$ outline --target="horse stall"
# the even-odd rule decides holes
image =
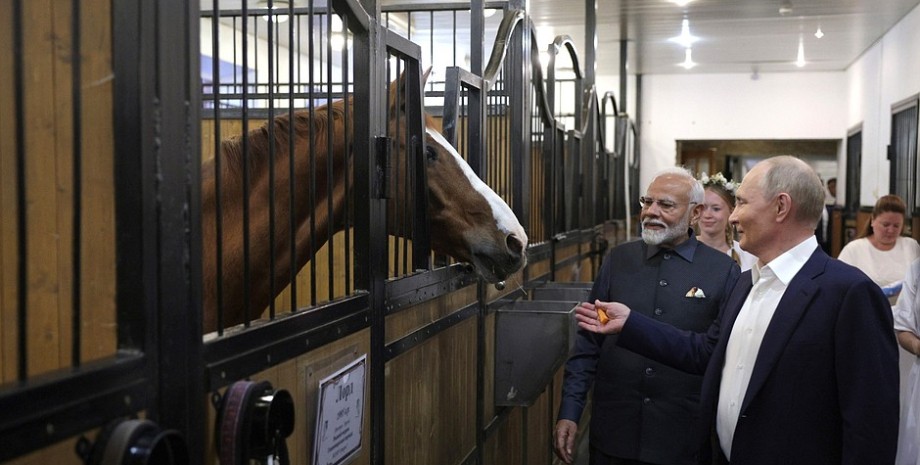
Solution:
[[[0,461],[21,464],[220,463],[553,464],[551,438],[565,360],[574,329],[570,309],[586,295],[608,246],[628,239],[630,204],[638,179],[634,127],[610,93],[600,98],[582,70],[587,69],[567,36],[539,45],[523,1],[381,5],[369,0],[221,0],[145,2],[14,0],[0,5],[0,201],[4,219],[0,237]],[[539,56],[543,46],[551,57],[545,67]]]

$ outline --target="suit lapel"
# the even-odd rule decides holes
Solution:
[[[741,411],[743,413],[761,388],[780,357],[788,341],[796,329],[800,320],[808,308],[819,288],[814,280],[816,276],[822,273],[829,257],[818,247],[803,267],[793,278],[780,301],[765,333],[757,356],[749,384],[743,400]]]

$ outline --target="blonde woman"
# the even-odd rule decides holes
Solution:
[[[703,243],[732,257],[739,265],[742,272],[749,270],[757,261],[757,257],[741,249],[739,244],[734,238],[733,229],[729,223],[728,219],[735,206],[735,199],[734,192],[738,185],[725,179],[721,172],[710,176],[704,173],[700,176],[700,181],[704,188],[704,206],[696,230],[698,240]]]

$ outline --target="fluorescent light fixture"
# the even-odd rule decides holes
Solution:
[[[694,36],[690,33],[689,24],[689,20],[685,17],[682,21],[681,34],[678,36],[670,38],[669,40],[678,44],[685,48],[689,48],[698,38]]]
[[[689,47],[685,49],[685,60],[677,65],[689,70],[697,65],[692,60],[692,51]]]
[[[694,0],[670,0],[670,1],[678,6],[683,7],[692,2]]]
[[[803,38],[800,36],[798,47],[797,56],[795,63],[797,67],[805,67],[806,63],[804,55],[804,49]]]

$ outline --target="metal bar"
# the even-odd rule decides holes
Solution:
[[[248,0],[243,0],[242,8],[242,15],[241,46],[243,50],[242,65],[242,100],[241,104],[242,118],[242,144],[243,188],[242,200],[243,204],[242,215],[243,243],[243,284],[244,314],[244,323],[247,328],[250,324],[251,306],[251,268],[250,255],[251,251],[250,236],[250,192],[249,133],[248,97],[249,87],[248,83],[249,61]]]
[[[24,18],[22,0],[14,0],[13,5],[14,76],[16,119],[16,185],[17,207],[17,325],[17,376],[20,382],[28,378],[28,336],[27,329],[28,307],[28,256],[27,199],[25,166],[26,156],[25,131],[25,108],[24,98],[25,78],[24,59],[25,55],[23,33],[24,35]]]
[[[268,39],[268,92],[269,96],[268,101],[268,167],[269,187],[268,191],[269,227],[268,241],[269,245],[269,293],[272,297],[269,302],[269,318],[274,319],[276,314],[275,295],[275,268],[276,264],[275,253],[275,232],[276,228],[275,219],[275,192],[276,188],[275,175],[275,119],[274,108],[275,55],[273,51],[275,47],[275,40],[274,33],[276,16],[272,14],[273,6],[273,0],[267,0],[268,9],[270,13],[267,17]],[[257,43],[256,50],[259,48]]]
[[[217,320],[218,335],[222,335],[224,327],[223,315],[223,252],[222,189],[222,152],[221,135],[220,80],[220,66],[219,15],[213,15],[211,22],[212,72],[212,93],[214,97],[214,120],[213,127],[214,137],[215,201],[216,263]],[[213,0],[213,8],[218,12],[220,7],[220,0]]]
[[[326,66],[327,77],[326,93],[327,123],[326,127],[327,151],[327,170],[326,183],[328,191],[326,196],[327,218],[327,233],[328,237],[327,242],[328,253],[327,270],[328,295],[330,300],[334,297],[334,252],[335,248],[334,243],[335,225],[337,221],[334,213],[332,192],[334,184],[333,168],[335,165],[333,145],[334,139],[334,125],[332,87],[333,74],[332,69],[332,55],[333,51],[331,38],[332,34],[332,14],[326,14],[326,49],[328,62]],[[347,40],[343,36],[343,41]]]
[[[288,49],[289,75],[289,82],[292,86],[288,95],[288,116],[289,120],[288,129],[288,184],[290,196],[289,209],[289,234],[290,260],[291,266],[289,272],[290,292],[290,312],[295,312],[297,308],[297,283],[296,278],[298,273],[296,237],[297,229],[297,209],[295,200],[296,196],[295,158],[296,154],[294,123],[295,119],[293,86],[295,73],[295,62],[299,66],[300,60],[295,61],[294,30],[300,31],[302,27],[294,27],[293,20],[288,32],[289,45]],[[288,8],[289,18],[294,19],[294,2],[288,2]],[[296,19],[299,26],[299,18]]]
[[[466,320],[479,314],[479,303],[475,302],[448,315],[434,321],[399,339],[391,343],[386,346],[386,359],[389,361],[405,353],[444,331]]]
[[[293,359],[311,350],[366,328],[370,322],[368,293],[360,293],[344,299],[319,306],[313,310],[284,316],[263,325],[210,341],[204,346],[203,359],[205,370],[204,377],[207,390],[213,391],[229,384],[235,380],[245,378],[271,367]]]
[[[315,116],[315,99],[314,95],[315,79],[314,58],[315,54],[314,31],[314,14],[315,0],[310,0],[308,8],[309,12],[308,35],[308,50],[310,59],[308,65],[309,99],[308,110],[310,123],[308,132],[309,144],[309,163],[311,175],[309,193],[309,208],[315,208],[317,195],[316,188],[316,151]],[[310,306],[317,304],[316,291],[316,273],[317,267],[316,260],[310,259]],[[316,238],[316,217],[315,212],[310,212],[309,230],[310,234],[310,254],[314,259],[318,244]]]
[[[478,278],[466,264],[455,264],[424,273],[420,273],[390,281],[386,283],[386,314],[390,315],[442,296],[446,294],[463,288],[476,282]]]
[[[72,121],[72,143],[73,147],[72,188],[73,203],[72,222],[72,340],[71,366],[78,367],[81,362],[81,286],[82,202],[82,100],[81,83],[82,79],[81,40],[81,27],[80,0],[71,0],[71,67]]]
[[[139,374],[143,372],[146,359],[141,355],[130,355],[86,363],[76,371],[67,369],[35,379],[6,391],[0,399],[0,410],[4,413],[0,421],[0,462],[4,462],[103,425],[111,419],[136,413],[145,408],[151,380]]]
[[[344,242],[345,250],[345,294],[350,295],[352,291],[352,281],[351,276],[353,264],[351,253],[352,246],[350,233],[352,217],[350,213],[352,200],[353,190],[349,184],[351,176],[347,171],[349,163],[345,163],[346,172],[344,176],[345,188],[344,222],[345,226]],[[342,55],[342,77],[343,87],[342,92],[345,103],[344,119],[344,131],[346,135],[351,134],[350,129],[352,114],[349,93],[349,61],[350,51],[348,46],[349,16],[343,16],[343,33],[345,37]],[[352,154],[354,136],[345,138],[351,146],[346,147],[346,154]]]
[[[155,7],[156,38],[154,44],[157,50],[155,63],[156,91],[159,98],[158,119],[152,120],[159,137],[154,146],[157,181],[153,194],[156,204],[157,221],[155,253],[159,284],[156,314],[147,316],[155,335],[149,341],[156,359],[151,359],[150,376],[156,389],[156,401],[148,407],[149,416],[166,428],[176,429],[188,439],[190,457],[200,458],[205,456],[205,422],[207,417],[204,404],[205,392],[202,383],[188,381],[201,379],[202,312],[201,279],[202,236],[199,220],[201,213],[201,167],[199,114],[201,81],[198,49],[200,38],[197,2],[156,2]],[[176,50],[190,51],[177,60],[174,54]]]

